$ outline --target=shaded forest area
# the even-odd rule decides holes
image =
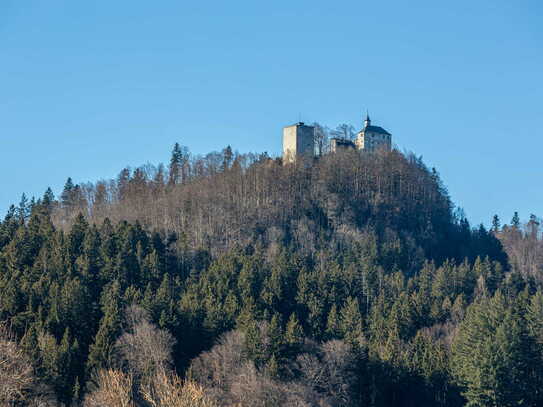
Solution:
[[[543,243],[538,219],[533,215],[525,226],[515,214],[510,224],[502,226],[496,216],[491,230],[472,226],[453,205],[439,177],[417,157],[395,151],[363,154],[348,151],[286,166],[266,155],[240,155],[228,149],[202,157],[191,157],[188,150],[176,144],[168,168],[147,166],[123,170],[115,180],[76,185],[69,178],[58,201],[49,188],[42,198],[11,208],[0,227],[0,321],[5,321],[0,330],[0,405],[40,406],[370,406],[535,406],[543,403],[543,291]]]

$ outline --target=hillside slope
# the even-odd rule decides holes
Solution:
[[[375,235],[379,242],[402,250],[403,258],[399,268],[404,271],[413,271],[420,267],[425,258],[441,262],[447,258],[459,261],[487,255],[504,263],[503,253],[485,233],[472,233],[466,220],[455,216],[452,204],[436,172],[428,170],[421,160],[412,155],[405,156],[397,151],[361,155],[353,151],[327,155],[311,163],[298,161],[297,165],[282,166],[279,160],[271,160],[265,155],[234,155],[229,149],[202,157],[191,158],[186,149],[175,148],[169,168],[145,166],[134,170],[124,169],[115,180],[77,186],[68,184],[53,212],[53,218],[56,226],[63,226],[81,212],[93,223],[100,223],[107,218],[114,223],[124,220],[141,223],[145,229],[175,233],[189,249],[205,248],[215,255],[236,246],[260,244],[265,247],[284,245],[308,254],[326,247],[363,239],[363,235]]]
[[[467,221],[454,215],[453,206],[436,172],[428,170],[420,160],[395,151],[369,155],[336,154],[286,167],[266,156],[234,155],[229,150],[190,160],[186,151],[176,147],[167,173],[160,167],[123,170],[117,180],[82,186],[68,182],[58,202],[48,193],[30,208],[13,209],[0,225],[0,318],[9,322],[13,336],[7,340],[26,354],[44,388],[52,389],[59,402],[95,406],[107,399],[123,405],[156,405],[162,393],[197,398],[202,405],[440,406],[483,405],[536,405],[541,401],[543,296],[534,280],[508,269],[507,258],[494,234],[482,228],[472,230]],[[35,385],[18,393],[29,400],[37,394]],[[161,404],[181,407],[181,400]]]

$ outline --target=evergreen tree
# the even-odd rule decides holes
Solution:
[[[520,219],[518,214],[519,213],[515,211],[513,217],[511,221],[511,226],[517,229],[519,228],[520,224]]]
[[[169,168],[169,179],[168,181],[169,185],[173,185],[178,184],[181,180],[183,160],[183,154],[179,143],[175,143],[172,151]]]
[[[501,227],[500,224],[500,220],[497,214],[496,213],[493,217],[492,222],[492,232],[497,233],[499,232]]]
[[[48,187],[43,196],[42,201],[41,201],[44,208],[49,212],[51,211],[55,202],[55,197],[53,192],[51,188],[49,187]]]
[[[61,198],[61,203],[63,207],[68,208],[73,205],[73,194],[75,186],[73,182],[71,177],[69,177],[66,182],[64,186],[63,191],[60,198]]]
[[[30,215],[31,207],[29,203],[25,193],[23,193],[17,209],[18,219],[19,217],[20,222],[24,222],[28,219]]]
[[[293,313],[290,317],[286,326],[285,339],[288,344],[294,345],[298,346],[302,344],[304,339],[304,334],[303,329],[295,313]]]
[[[233,154],[232,149],[230,145],[228,145],[223,151],[223,157],[222,172],[227,171],[231,167],[233,159]]]
[[[538,368],[534,361],[538,359],[534,344],[527,334],[526,321],[507,303],[505,297],[498,291],[494,297],[471,305],[456,337],[453,348],[453,370],[459,382],[465,389],[463,393],[468,401],[468,405],[481,406],[501,406],[536,405],[537,390],[542,378]]]
[[[340,316],[340,326],[343,336],[347,342],[353,345],[360,346],[363,344],[364,338],[362,320],[360,312],[358,300],[353,298],[349,297],[341,311]]]
[[[254,320],[247,324],[247,327],[245,331],[244,352],[247,358],[253,361],[257,367],[262,366],[266,361],[265,353],[266,353],[260,328],[257,322]]]
[[[526,316],[528,323],[528,327],[530,334],[539,344],[543,345],[543,295],[542,291],[538,290],[536,294],[532,296],[528,305],[527,310]]]
[[[333,304],[328,315],[326,331],[327,337],[328,339],[341,338],[341,329],[340,320],[337,309],[336,304]]]
[[[103,315],[96,335],[94,343],[90,346],[87,364],[87,374],[96,369],[107,367],[111,359],[111,354],[115,341],[120,333],[121,325],[121,317],[123,308],[123,304],[121,294],[121,288],[118,281],[114,281],[103,293],[101,301],[101,306]]]

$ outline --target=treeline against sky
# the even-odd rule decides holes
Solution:
[[[81,186],[69,181],[57,201],[50,190],[39,200],[12,208],[0,226],[0,320],[6,322],[0,333],[0,347],[5,363],[0,363],[0,404],[30,405],[217,406],[534,406],[543,402],[543,294],[541,290],[541,235],[536,217],[523,226],[516,216],[510,225],[501,226],[495,217],[493,229],[473,228],[455,210],[436,172],[426,168],[420,159],[394,151],[372,155],[336,154],[289,166],[268,157],[234,154],[229,150],[192,160],[187,151],[176,145],[169,168],[123,170],[116,180]]]
[[[106,218],[115,223],[120,221],[139,222],[147,229],[174,232],[190,249],[205,248],[217,254],[236,245],[257,244],[272,248],[278,245],[296,245],[297,249],[309,254],[318,248],[358,239],[364,232],[377,233],[379,237],[391,243],[390,250],[404,250],[403,271],[415,270],[427,257],[439,261],[449,258],[461,261],[466,257],[473,261],[477,256],[499,256],[500,247],[493,247],[485,232],[473,233],[466,219],[459,213],[453,213],[453,206],[436,172],[428,170],[419,158],[396,151],[362,155],[353,151],[322,156],[315,164],[299,160],[296,165],[282,167],[280,159],[270,159],[267,155],[234,154],[229,147],[220,152],[192,158],[187,149],[176,145],[168,168],[145,166],[133,170],[123,169],[117,179],[75,186],[69,178],[58,202],[51,197],[53,222],[57,227],[66,228],[79,213],[83,213],[91,223],[100,223]],[[448,245],[442,243],[446,238]]]

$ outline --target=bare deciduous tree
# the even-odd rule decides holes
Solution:
[[[331,404],[335,406],[340,406],[347,405],[351,397],[353,381],[356,376],[355,371],[356,359],[351,347],[344,342],[339,340],[332,340],[319,346],[316,353],[304,353],[298,357],[298,368],[301,372],[303,376],[303,380],[305,384],[319,393],[325,395]]]
[[[16,343],[9,340],[1,339],[0,342],[0,401],[5,404],[18,400],[24,400],[26,392],[30,390],[34,382],[33,370],[27,359],[20,349],[17,347]]]
[[[512,269],[526,277],[528,276],[533,277],[539,281],[543,280],[543,245],[542,230],[540,222],[536,216],[531,215],[530,219],[525,225],[518,225],[504,226],[502,230],[497,232],[496,234],[508,255]]]
[[[96,389],[88,393],[84,402],[84,407],[103,407],[107,406],[130,407],[135,407],[133,396],[133,381],[131,376],[120,371],[108,369],[99,371],[95,380],[97,384]]]
[[[312,125],[314,128],[314,138],[316,149],[317,149],[316,153],[319,157],[329,152],[329,146],[330,130],[325,126],[323,126],[318,123],[313,123]]]
[[[191,378],[204,386],[209,395],[221,405],[234,405],[242,407],[293,406],[299,407],[310,406],[347,406],[352,399],[353,383],[356,376],[354,371],[356,359],[351,347],[342,341],[334,340],[321,345],[312,343],[307,345],[306,353],[302,354],[290,369],[299,372],[300,378],[286,382],[273,378],[263,369],[258,369],[243,351],[244,335],[237,330],[225,334],[213,348],[193,360],[189,372]],[[263,323],[260,328],[263,343],[266,343],[267,328]]]
[[[23,403],[28,406],[43,407],[56,405],[49,389],[38,381],[34,374],[34,370],[29,360],[22,350],[5,324],[0,324],[0,405],[5,406],[13,406]]]
[[[149,321],[149,317],[146,311],[139,307],[135,306],[130,306],[126,312],[126,331],[118,340],[115,346],[117,353],[117,359],[120,365],[124,367],[133,377],[138,378],[153,377],[156,373],[169,369],[172,360],[171,355],[172,347],[175,341],[169,332],[159,329]]]
[[[216,405],[207,395],[202,387],[194,382],[188,381],[184,382],[175,374],[162,371],[156,374],[150,382],[141,386],[140,392],[146,402],[153,407],[215,407]]]
[[[352,125],[343,123],[343,124],[338,125],[331,133],[332,136],[346,140],[354,141],[356,136],[356,131],[354,127]]]
[[[197,381],[205,387],[219,389],[226,392],[231,386],[232,375],[243,367],[243,352],[244,336],[240,331],[236,330],[227,333],[220,338],[217,344],[209,351],[203,353],[197,358],[193,360],[189,370],[189,376]]]
[[[131,306],[126,310],[125,321],[125,332],[116,342],[114,364],[116,368],[104,369],[96,373],[95,384],[95,389],[88,393],[84,403],[84,407],[102,407],[109,406],[132,407],[140,406],[167,407],[213,407],[214,405],[204,391],[202,387],[190,381],[183,383],[179,377],[171,370],[171,353],[174,340],[167,331],[159,329],[150,322],[147,312],[138,306]]]

